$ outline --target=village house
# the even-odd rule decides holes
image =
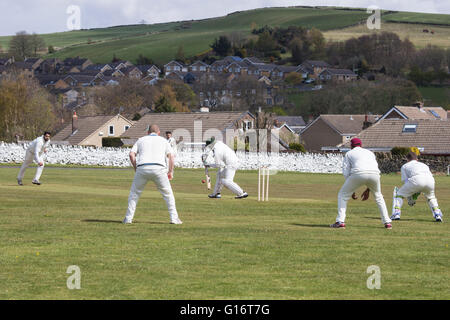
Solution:
[[[387,118],[379,121],[365,130],[359,133],[356,137],[361,138],[364,148],[374,151],[383,152],[388,152],[395,147],[414,147],[418,148],[421,154],[430,155],[450,155],[450,121],[437,121],[433,119],[391,119]],[[341,151],[345,151],[350,149],[349,141],[338,146]]]
[[[418,120],[422,119],[437,120],[448,120],[448,112],[441,107],[424,107],[422,102],[418,102],[413,106],[394,106],[385,113],[379,120],[390,119],[399,119],[403,120],[410,119]]]
[[[102,137],[118,137],[125,133],[134,123],[134,122],[120,115],[104,116],[78,117],[75,112],[72,118],[72,123],[68,124],[60,131],[52,137],[52,143],[57,144],[64,144],[84,146],[91,146],[102,147]]]
[[[307,151],[321,151],[336,150],[336,146],[337,146],[350,140],[358,134],[364,129],[376,122],[380,116],[374,115],[366,115],[362,114],[356,115],[327,114],[321,115],[307,125],[300,133],[301,139]]]
[[[300,65],[304,71],[305,70],[308,73],[309,77],[314,78],[318,78],[319,74],[327,68],[331,68],[329,64],[323,61],[313,60],[306,60]]]
[[[326,68],[326,69],[322,71],[319,75],[319,79],[322,81],[327,82],[329,81],[334,82],[342,82],[353,81],[357,80],[358,76],[352,71],[348,69],[340,69]]]

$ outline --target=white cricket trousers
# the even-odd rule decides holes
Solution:
[[[381,217],[383,223],[389,223],[392,221],[389,217],[387,208],[385,203],[384,198],[381,192],[380,175],[375,173],[363,173],[359,174],[353,174],[348,177],[338,193],[338,214],[336,220],[338,222],[345,222],[346,214],[347,203],[350,198],[355,191],[360,187],[364,185],[368,187],[374,196],[380,213]]]
[[[243,189],[237,184],[233,181],[235,176],[236,170],[235,168],[219,168],[219,169],[216,176],[216,182],[214,191],[214,195],[220,193],[223,187],[224,186],[230,190],[232,192],[238,196],[242,195],[243,193]]]
[[[178,214],[176,209],[175,200],[169,179],[167,175],[167,169],[163,167],[154,165],[145,165],[137,168],[128,199],[128,208],[126,214],[126,218],[128,221],[132,221],[134,216],[137,204],[140,196],[145,186],[149,180],[153,181],[166,202],[171,220],[174,221],[178,219]]]
[[[397,192],[397,197],[394,198],[394,208],[402,209],[401,208],[403,204],[403,200],[401,197],[407,198],[417,193],[423,193],[427,199],[428,204],[433,214],[434,214],[437,209],[439,209],[437,200],[435,196],[435,181],[433,177],[429,175],[417,175],[410,178]]]
[[[18,175],[17,179],[19,180],[23,180],[24,175],[27,168],[33,163],[34,159],[34,155],[32,152],[28,152],[28,150],[25,154],[25,158]],[[43,166],[39,166],[38,164],[35,176],[33,180],[39,181],[40,178],[42,174],[44,168],[44,164]]]

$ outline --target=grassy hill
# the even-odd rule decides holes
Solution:
[[[223,17],[191,21],[165,23],[148,25],[133,25],[55,33],[42,35],[47,45],[52,45],[59,50],[55,53],[47,56],[62,58],[77,56],[88,57],[95,63],[110,62],[114,54],[119,58],[134,62],[140,54],[151,58],[157,63],[164,64],[173,58],[179,46],[183,46],[186,56],[192,56],[206,51],[215,38],[221,35],[236,33],[240,33],[242,37],[250,37],[252,28],[257,28],[265,25],[286,27],[294,25],[310,28],[315,27],[323,31],[327,39],[339,41],[371,32],[365,26],[365,22],[369,15],[365,9],[351,9],[328,7],[290,7],[286,8],[267,8],[236,12]],[[408,36],[419,48],[429,43],[448,47],[450,27],[440,27],[432,39],[422,39],[422,29],[420,25],[413,31],[407,32],[411,26],[401,23],[388,23],[395,26],[401,36]],[[396,12],[383,15],[384,21],[432,23],[444,24],[449,15],[440,15],[400,12]],[[0,37],[0,46],[6,49],[11,37]],[[381,30],[391,31],[392,27],[385,23]]]

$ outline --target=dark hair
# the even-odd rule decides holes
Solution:
[[[167,131],[164,133],[168,134],[172,134],[172,132],[171,131]]]
[[[44,136],[48,134],[51,135],[51,132],[47,131],[45,131],[43,135],[44,135]]]
[[[406,156],[408,160],[417,160],[418,158],[417,154],[416,153],[411,151],[412,152],[409,152]]]

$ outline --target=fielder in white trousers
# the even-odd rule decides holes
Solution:
[[[38,164],[37,168],[36,173],[32,182],[34,184],[40,185],[40,178],[43,172],[44,166],[44,160],[43,155],[47,150],[50,144],[50,132],[44,132],[43,136],[38,137],[30,143],[27,149],[25,154],[25,158],[18,175],[17,180],[19,185],[23,185],[22,181],[24,177],[26,169],[34,162]]]
[[[434,217],[437,222],[442,222],[442,213],[439,207],[437,199],[435,195],[435,181],[433,176],[427,165],[421,162],[417,161],[417,155],[412,152],[407,155],[408,162],[401,167],[402,180],[405,184],[399,189],[394,191],[393,208],[391,219],[396,220],[400,220],[402,205],[403,207],[403,199],[407,198],[408,202],[411,206],[415,204],[415,198],[421,193],[423,193],[427,200],[428,205]]]
[[[378,209],[380,213],[383,224],[389,223],[392,221],[389,217],[388,212],[383,195],[382,196],[380,181],[380,175],[376,173],[362,173],[358,174],[354,174],[348,177],[338,193],[338,214],[336,220],[338,222],[345,223],[347,204],[348,200],[352,197],[352,195],[359,187],[363,186],[367,186],[374,196]]]
[[[25,154],[25,158],[23,163],[21,167],[17,178],[19,182],[23,180],[26,169],[35,161],[35,157],[34,153],[27,150]],[[33,181],[39,181],[44,169],[45,164],[42,160],[42,165],[38,164],[35,175]]]
[[[338,194],[338,213],[335,224],[330,226],[334,228],[345,228],[346,210],[348,201],[359,187],[363,186],[367,187],[366,193],[371,192],[374,196],[383,223],[387,229],[392,229],[391,221],[381,190],[380,173],[376,159],[375,154],[369,150],[362,148],[362,141],[358,138],[351,139],[351,150],[346,153],[343,160],[343,174],[346,179]]]
[[[133,220],[137,204],[141,194],[149,180],[153,181],[166,203],[169,213],[171,222],[179,220],[178,214],[176,208],[175,199],[167,173],[167,169],[154,165],[148,165],[146,166],[141,166],[137,168],[128,199],[128,206],[125,218],[128,222]]]
[[[167,140],[159,136],[161,131],[157,125],[151,125],[148,131],[148,135],[141,138],[134,144],[130,152],[130,160],[135,170],[135,174],[128,199],[128,206],[123,224],[131,224],[135,214],[137,203],[148,181],[153,181],[166,203],[170,217],[170,223],[175,224],[183,224],[179,217],[176,208],[175,200],[170,181],[173,177],[174,163],[173,151]],[[169,160],[167,165],[166,159]]]

